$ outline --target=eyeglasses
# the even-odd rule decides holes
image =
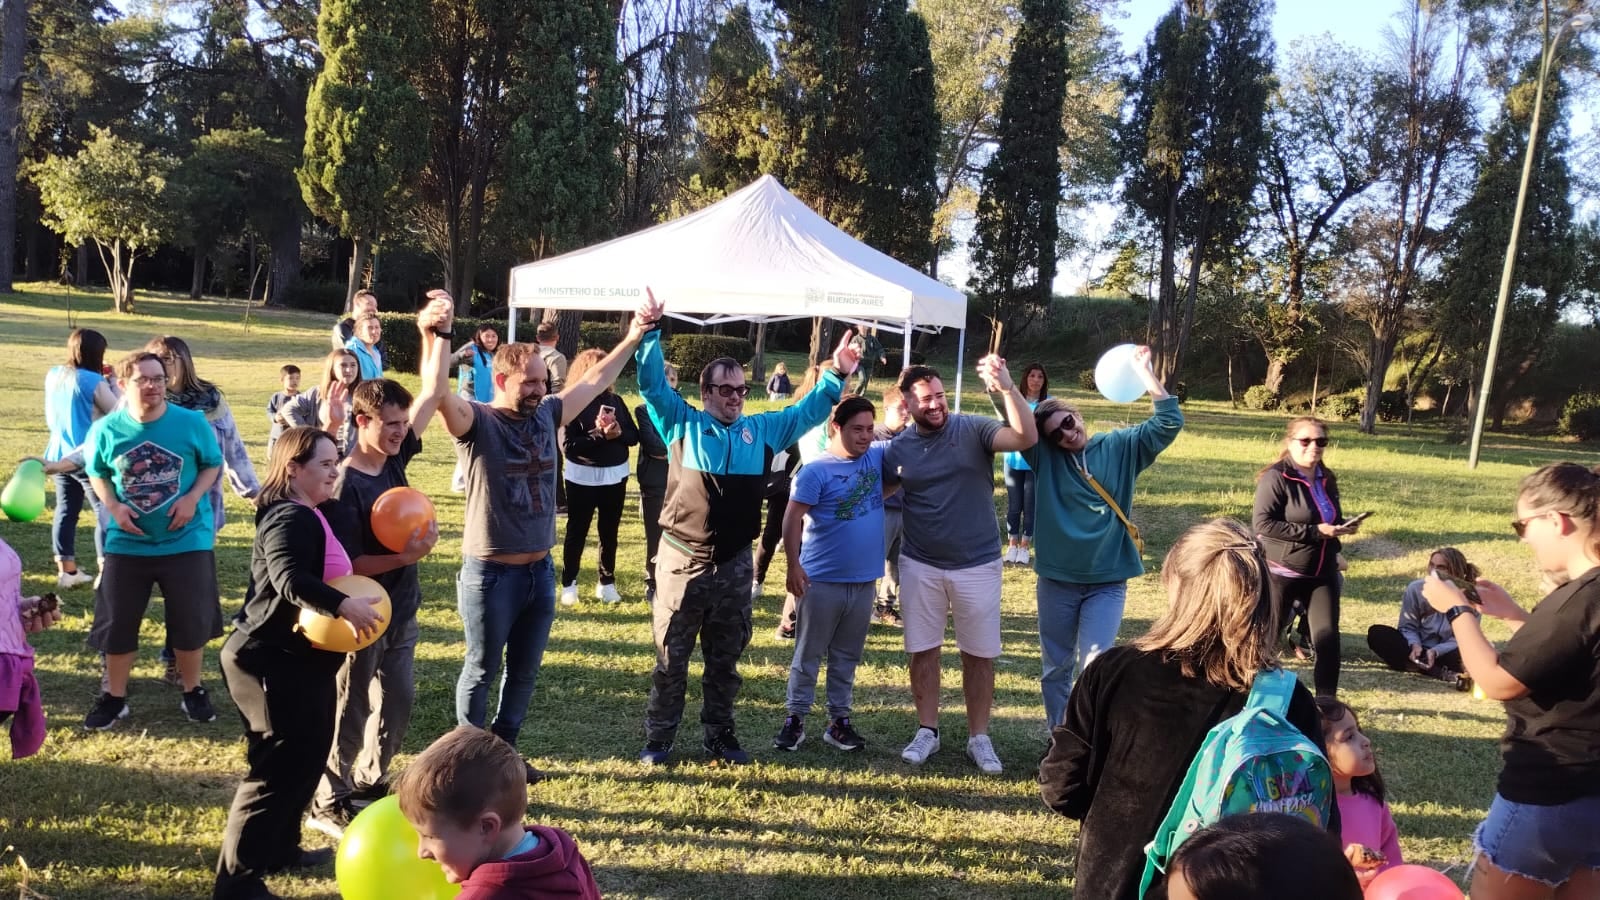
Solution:
[[[713,391],[724,399],[736,396],[743,398],[749,393],[751,388],[748,384],[731,385],[727,384],[714,384],[706,386],[708,392]]]
[[[132,383],[136,385],[143,386],[163,384],[168,380],[165,375],[155,376],[148,376],[140,375],[131,379]]]
[[[1312,438],[1306,437],[1292,439],[1303,447],[1307,447],[1314,444],[1318,447],[1326,447],[1330,440],[1325,436]]]
[[[1547,515],[1554,514],[1559,516],[1568,514],[1557,511],[1547,510],[1526,517],[1512,520],[1511,527],[1518,538],[1524,537],[1528,526],[1531,522]]]
[[[1048,437],[1054,443],[1060,443],[1065,437],[1066,433],[1072,430],[1076,427],[1077,421],[1076,417],[1070,413],[1066,413],[1055,428],[1050,431]]]

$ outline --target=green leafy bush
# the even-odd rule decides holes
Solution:
[[[1324,418],[1341,421],[1353,421],[1359,418],[1362,404],[1362,398],[1355,394],[1341,394],[1330,397],[1318,405],[1318,414]]]
[[[678,367],[680,383],[695,384],[705,366],[715,359],[729,357],[747,364],[754,354],[754,347],[748,339],[720,335],[704,334],[678,334],[668,338],[663,349],[667,358]]]
[[[1242,399],[1246,408],[1257,410],[1269,411],[1278,409],[1281,404],[1281,397],[1264,385],[1254,385],[1246,390]]]
[[[390,372],[416,373],[419,367],[421,343],[414,313],[379,312],[379,317],[382,327],[380,343],[386,370]],[[452,351],[469,342],[480,324],[494,326],[504,340],[505,322],[497,320],[465,318],[455,318],[453,328]]]
[[[579,330],[579,350],[595,348],[609,352],[621,340],[618,328],[614,323],[585,321],[580,323]]]
[[[1406,420],[1409,407],[1404,390],[1383,390],[1380,395],[1378,407],[1378,416],[1380,420],[1387,422],[1397,422]]]
[[[285,289],[283,299],[288,308],[335,314],[343,309],[347,287],[343,281],[307,280],[299,280]]]
[[[1078,371],[1077,376],[1078,387],[1088,391],[1093,391],[1097,389],[1094,368],[1086,368]]]
[[[885,354],[886,360],[875,368],[874,373],[875,377],[897,377],[904,367],[901,362],[902,349],[887,349]],[[911,365],[921,365],[926,363],[925,354],[913,351],[911,355]]]
[[[1586,441],[1600,440],[1600,393],[1578,393],[1570,397],[1565,403],[1559,422],[1559,427],[1562,433]]]

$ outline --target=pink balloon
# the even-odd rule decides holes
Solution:
[[[1364,893],[1365,900],[1464,900],[1464,895],[1454,882],[1442,873],[1421,865],[1399,865],[1386,870],[1370,883]]]

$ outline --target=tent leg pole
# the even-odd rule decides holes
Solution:
[[[961,411],[962,381],[964,365],[965,327],[958,331],[958,353],[956,365],[955,392],[955,411],[958,415]]]
[[[911,354],[912,352],[912,336],[915,330],[909,320],[903,323],[903,337],[902,370],[906,367],[912,364]]]
[[[508,311],[507,343],[516,343],[516,338],[517,314],[516,307],[512,306]]]

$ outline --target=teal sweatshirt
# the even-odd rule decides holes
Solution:
[[[1130,517],[1135,480],[1175,439],[1185,422],[1176,397],[1155,401],[1153,416],[1137,426],[1092,435],[1083,450],[1072,454],[1043,439],[1022,455],[1036,474],[1035,569],[1039,576],[1070,583],[1095,584],[1125,581],[1144,573],[1140,555],[1120,520],[1082,475],[1079,467],[1084,467]]]

